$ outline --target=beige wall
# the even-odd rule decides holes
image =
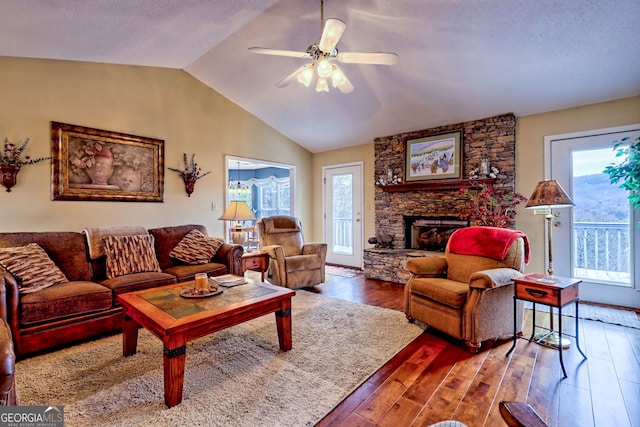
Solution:
[[[632,97],[609,102],[521,117],[517,121],[516,152],[516,189],[525,196],[529,196],[539,181],[544,179],[544,137],[554,135],[640,123],[640,97]],[[544,234],[544,219],[540,216],[534,216],[530,211],[520,208],[516,220],[516,226],[530,237],[532,252],[532,259],[526,270],[530,272],[542,272],[545,268],[544,249],[545,245]]]
[[[516,141],[516,190],[528,198],[538,181],[544,179],[543,153],[545,136],[640,123],[640,97],[632,97],[609,102],[521,117],[517,118]],[[322,167],[334,164],[363,161],[364,165],[365,240],[375,234],[374,201],[374,142],[351,148],[314,154],[313,163],[314,207],[314,237],[322,238]],[[543,271],[545,267],[544,254],[544,222],[541,216],[534,216],[532,212],[521,207],[516,218],[516,227],[524,231],[530,238],[533,258],[527,267],[527,271]]]
[[[307,224],[312,224],[311,206],[312,154],[205,85],[181,70],[74,62],[0,57],[0,138],[8,137],[12,142],[20,142],[28,136],[32,141],[25,152],[32,157],[50,156],[50,122],[54,121],[161,139],[165,141],[165,203],[52,201],[50,195],[50,161],[23,167],[18,176],[18,183],[9,194],[0,188],[0,231],[80,230],[86,226],[141,225],[148,227],[194,223],[204,224],[211,234],[222,235],[223,223],[217,219],[224,209],[224,158],[225,154],[292,164],[296,165],[296,189],[295,212]],[[166,167],[182,168],[182,155],[196,153],[196,160],[203,170],[213,172],[198,181],[191,197],[187,197],[181,178]]]
[[[165,167],[181,168],[183,152],[196,154],[196,159],[203,169],[213,172],[198,182],[191,198],[187,197],[181,179],[173,172],[165,170],[165,203],[51,201],[50,194],[50,162],[26,166],[18,174],[18,183],[10,194],[0,189],[0,230],[80,230],[86,226],[122,225],[133,224],[150,227],[188,223],[205,224],[212,234],[222,234],[223,224],[218,219],[224,206],[224,154],[296,164],[296,213],[307,226],[307,239],[322,240],[322,166],[355,162],[364,162],[364,240],[374,235],[374,142],[354,147],[312,154],[183,71],[170,69],[0,57],[0,138],[8,137],[14,142],[32,138],[26,153],[33,157],[49,156],[50,152],[50,122],[54,121],[156,138],[165,140]],[[615,101],[517,118],[516,189],[527,197],[543,175],[543,145],[545,136],[608,127],[640,123],[640,96]],[[533,258],[528,271],[541,271],[544,267],[544,224],[540,217],[520,208],[516,225],[531,237]],[[212,202],[218,209],[212,212]]]
[[[364,241],[375,235],[374,196],[375,191],[374,184],[374,144],[373,143],[342,149],[313,154],[313,204],[314,208],[313,215],[313,235],[314,240],[323,240],[323,214],[322,210],[323,202],[323,167],[328,166],[359,162],[363,162],[363,180],[364,192],[363,197],[364,211],[363,215],[364,227]],[[365,247],[372,246],[365,243]]]

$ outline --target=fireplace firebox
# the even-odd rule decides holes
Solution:
[[[405,224],[405,248],[423,250],[444,252],[450,236],[457,229],[469,226],[469,222],[465,220],[461,220],[455,217],[439,217],[417,216],[403,216]]]

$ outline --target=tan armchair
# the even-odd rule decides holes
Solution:
[[[268,252],[270,259],[268,276],[271,283],[290,288],[298,288],[309,287],[325,282],[325,262],[327,247],[327,243],[304,243],[301,223],[299,219],[291,216],[274,216],[261,219],[257,224],[260,240],[261,252]]]
[[[513,278],[521,275],[528,260],[528,238],[519,231],[486,227],[467,227],[453,233],[442,256],[420,257],[407,260],[407,268],[411,274],[405,289],[405,313],[409,321],[417,320],[458,339],[464,340],[472,354],[478,351],[483,341],[494,338],[512,336],[514,329]],[[523,315],[523,302],[518,300],[516,314],[516,324],[521,332]]]

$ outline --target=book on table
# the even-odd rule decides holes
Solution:
[[[214,276],[209,279],[221,286],[226,287],[230,287],[239,285],[247,283],[245,277],[237,275],[231,274],[225,274],[227,275]]]

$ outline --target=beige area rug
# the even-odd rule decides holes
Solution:
[[[639,329],[640,329],[640,319],[635,311],[600,306],[591,304],[579,303],[579,317],[582,319],[592,320]],[[563,316],[575,317],[575,305],[571,304],[563,308]],[[535,310],[548,312],[550,307],[538,303]],[[532,309],[532,303],[525,301],[525,308]],[[554,308],[554,312],[557,316],[558,310]]]
[[[354,277],[358,275],[363,274],[362,270],[351,268],[337,266],[329,265],[325,265],[325,273],[331,275],[343,277]]]
[[[185,384],[182,403],[170,409],[164,405],[162,355],[162,346],[159,340],[145,330],[140,331],[137,354],[126,358],[122,356],[121,334],[112,336],[18,362],[16,369],[22,405],[64,405],[66,426],[312,426],[382,365],[423,331],[420,327],[407,322],[402,312],[358,304],[298,290],[293,300],[293,349],[286,353],[279,350],[274,314],[265,316],[189,343],[187,349]]]

